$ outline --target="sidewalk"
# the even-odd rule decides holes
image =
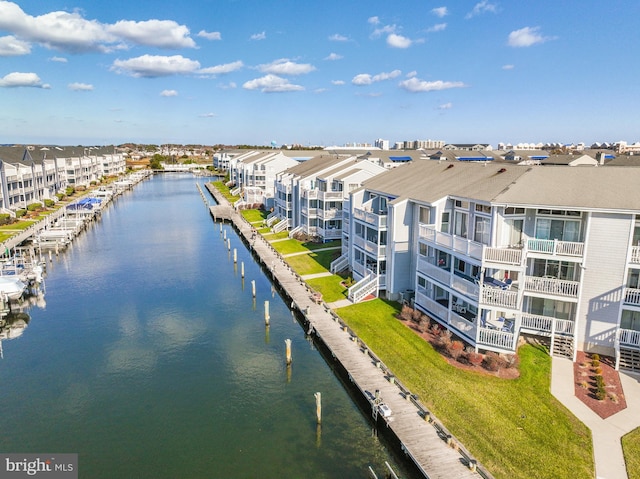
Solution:
[[[565,358],[553,357],[552,362],[551,393],[591,430],[592,434],[595,467],[597,479],[628,479],[621,444],[621,437],[640,426],[640,377],[631,375],[621,372],[620,376],[627,405],[626,409],[606,419],[601,418],[574,395],[574,382],[573,364],[571,360]]]

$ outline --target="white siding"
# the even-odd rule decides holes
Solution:
[[[619,307],[623,292],[623,280],[625,276],[630,230],[633,224],[633,217],[629,215],[619,215],[600,213],[592,213],[590,217],[586,242],[585,263],[586,268],[583,272],[582,287],[579,306],[578,349],[613,355],[614,342],[619,313]]]

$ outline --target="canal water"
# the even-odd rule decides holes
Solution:
[[[386,460],[404,477],[411,477],[372,429],[370,419],[353,402],[349,394],[294,319],[291,313],[229,224],[223,225],[232,247],[228,251],[218,224],[212,221],[191,175],[163,174],[143,182],[117,200],[103,212],[102,217],[47,266],[45,305],[29,307],[30,322],[20,337],[2,342],[4,357],[0,362],[0,453],[78,453],[80,478],[367,478],[370,464],[384,478]],[[322,427],[316,427],[315,392],[322,393]],[[285,339],[291,339],[293,363],[289,369],[285,363]],[[264,302],[270,301],[270,328],[264,325]],[[256,281],[257,298],[252,300],[251,281]],[[238,250],[238,264],[234,266],[232,250]],[[244,282],[238,265],[245,264]]]

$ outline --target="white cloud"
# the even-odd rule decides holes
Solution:
[[[511,70],[515,68],[515,66],[511,64],[506,64],[501,67],[504,70]]]
[[[540,27],[525,27],[521,29],[513,31],[509,34],[508,41],[508,45],[514,47],[528,47],[540,43],[555,39],[555,37],[545,37],[539,33]]]
[[[207,113],[201,114],[198,116],[201,118],[212,118],[218,116],[214,113],[209,112],[211,113]]]
[[[219,32],[206,32],[205,30],[201,30],[196,36],[201,37],[210,40],[221,40],[221,33]]]
[[[271,74],[269,74],[263,77],[248,81],[243,84],[243,88],[250,90],[259,90],[266,93],[279,92],[287,92],[304,90],[303,86],[292,84],[287,79]]]
[[[218,65],[213,67],[209,67],[198,70],[198,73],[205,74],[210,74],[214,75],[231,73],[240,69],[245,65],[239,60],[234,62]]]
[[[160,96],[165,97],[173,97],[178,96],[178,92],[175,90],[163,90],[160,94]]]
[[[486,0],[482,0],[474,6],[471,12],[468,13],[464,18],[469,19],[486,12],[497,13],[497,4],[493,4]]]
[[[431,13],[432,13],[437,16],[437,17],[442,18],[448,14],[448,10],[446,6],[444,6],[442,7],[433,8],[431,11]]]
[[[372,31],[371,38],[378,38],[385,34],[390,34],[395,33],[396,29],[397,29],[396,25],[386,25],[380,28],[376,28],[373,32]]]
[[[373,82],[372,77],[370,74],[358,74],[352,79],[351,83],[358,86],[370,85]]]
[[[250,36],[250,39],[252,40],[256,40],[258,41],[267,39],[266,38],[266,33],[264,30],[263,32],[257,33]]]
[[[437,109],[441,110],[445,110],[453,108],[453,104],[450,102],[446,103],[445,103],[438,106]]]
[[[373,82],[377,82],[396,78],[401,75],[401,71],[399,70],[394,70],[390,72],[384,72],[373,76],[372,78]]]
[[[156,77],[167,76],[177,74],[187,74],[197,72],[200,68],[200,62],[186,58],[180,55],[168,56],[157,56],[145,54],[139,57],[124,60],[116,59],[113,63],[111,70],[120,73],[128,74],[134,77]]]
[[[343,35],[335,33],[327,38],[331,41],[335,41],[344,42],[348,41],[348,37],[347,37]]]
[[[431,27],[428,28],[427,31],[429,33],[439,32],[445,30],[447,26],[447,23],[439,23],[441,24],[436,24]]]
[[[51,85],[43,84],[41,80],[37,74],[33,73],[11,72],[0,79],[0,87],[12,88],[15,87],[29,87],[49,89]]]
[[[343,56],[335,53],[331,53],[326,57],[325,56],[324,60],[335,61],[335,60],[339,60],[343,58]]]
[[[369,24],[376,25],[380,23],[380,20],[378,16],[371,16],[373,17],[369,17],[367,21]]]
[[[66,63],[69,61],[67,59],[63,57],[54,56],[49,59],[49,60],[53,62]]]
[[[152,20],[136,22],[134,21],[121,20],[112,25],[106,27],[107,32],[114,34],[118,37],[136,44],[161,48],[175,49],[176,48],[192,48],[196,46],[195,42],[189,36],[189,30],[186,26],[177,24],[175,21],[167,20]]]
[[[407,79],[408,78],[411,78],[417,76],[417,71],[414,70],[406,74]]]
[[[31,48],[29,43],[23,41],[18,39],[12,35],[0,37],[0,57],[5,56],[15,56],[26,55],[31,53]]]
[[[373,83],[387,80],[391,79],[396,78],[401,75],[401,70],[395,70],[390,72],[383,72],[375,75],[367,74],[358,74],[352,79],[351,83],[357,86],[362,86],[369,85]]]
[[[345,84],[346,82],[342,80],[332,80],[331,82],[333,85],[340,86]]]
[[[68,89],[72,90],[73,91],[92,91],[94,90],[94,86],[90,84],[82,83],[74,82],[76,83],[72,83],[68,84]]]
[[[230,82],[227,84],[219,84],[218,87],[224,90],[229,89],[233,89],[237,88],[237,84],[234,82]]]
[[[48,48],[77,53],[92,51],[106,52],[121,49],[126,49],[129,42],[140,45],[164,48],[173,48],[196,47],[195,42],[189,36],[188,27],[169,20],[151,20],[138,22],[125,20],[118,21],[114,24],[104,24],[96,20],[85,19],[77,10],[73,12],[55,11],[38,16],[32,16],[25,13],[16,3],[8,1],[0,1],[0,29],[11,33],[22,41],[38,43]]]
[[[264,73],[268,73],[278,75],[295,75],[306,74],[316,69],[312,64],[301,64],[293,62],[286,58],[282,58],[274,61],[268,64],[264,64],[257,66],[258,70]]]
[[[387,38],[387,44],[392,47],[397,48],[407,48],[411,46],[412,42],[411,40],[403,36],[395,34],[390,34]]]
[[[462,82],[455,82],[436,80],[431,82],[418,79],[416,76],[398,83],[400,87],[410,92],[422,92],[437,91],[455,88],[462,88],[467,86]]]

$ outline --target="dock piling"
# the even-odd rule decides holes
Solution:
[[[265,324],[268,325],[269,325],[270,316],[269,311],[269,301],[267,300],[268,301],[264,301],[264,314]]]
[[[256,296],[256,291],[255,280],[253,280],[251,281],[252,291],[252,295],[254,299]]]
[[[314,395],[314,396],[316,400],[316,412],[317,424],[321,424],[322,420],[321,421],[322,412],[321,397],[321,393],[317,391]]]
[[[286,361],[287,365],[290,365],[292,363],[291,348],[291,339],[287,339],[285,340],[286,350]]]

